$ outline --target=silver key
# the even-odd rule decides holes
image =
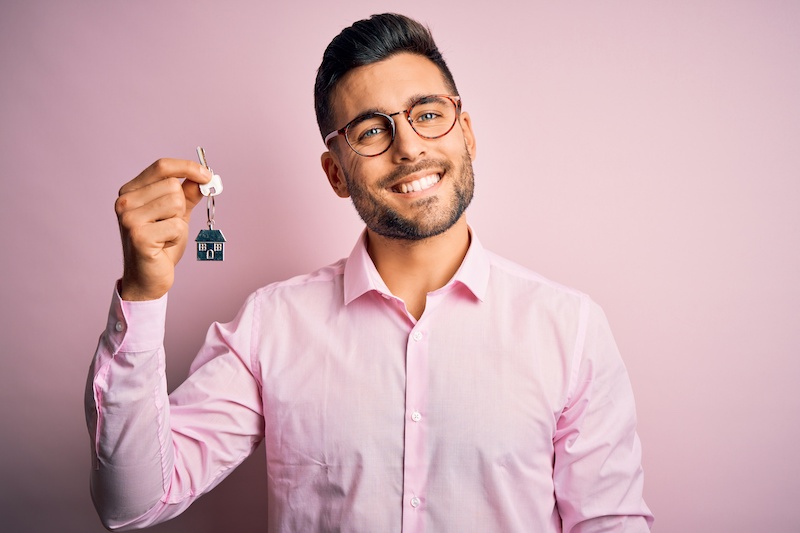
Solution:
[[[206,158],[204,149],[198,145],[197,149],[197,153],[201,163],[206,167],[212,175],[212,179],[206,184],[200,184],[200,191],[205,196],[215,196],[221,194],[223,190],[223,186],[221,178],[218,174],[215,174],[208,164]]]

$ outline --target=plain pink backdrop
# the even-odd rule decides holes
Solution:
[[[338,199],[327,186],[318,158],[323,148],[313,116],[312,83],[324,46],[343,27],[374,12],[397,10],[429,23],[453,71],[478,136],[477,190],[468,218],[487,247],[556,280],[588,292],[605,308],[629,369],[636,393],[646,475],[645,491],[660,533],[800,531],[800,461],[797,456],[800,418],[800,144],[800,3],[793,1],[587,1],[557,2],[302,1],[290,2],[139,1],[135,2],[3,2],[0,6],[0,230],[2,234],[0,401],[0,530],[18,532],[103,532],[88,496],[89,443],[81,405],[86,372],[122,262],[113,206],[119,187],[159,156],[191,158],[200,143],[227,186],[217,205],[217,221],[229,241],[224,264],[181,262],[170,302],[167,342],[169,382],[173,388],[184,376],[210,322],[230,319],[246,295],[257,287],[331,262],[348,253],[362,226],[349,203]],[[161,532],[264,531],[266,507],[262,449],[230,478],[176,521],[153,529]],[[205,213],[198,209],[191,232],[201,228]]]

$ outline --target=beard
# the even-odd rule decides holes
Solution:
[[[460,172],[452,173],[453,166],[449,161],[443,160],[439,161],[427,160],[411,166],[399,168],[379,181],[379,187],[384,189],[404,176],[430,168],[442,168],[446,179],[453,182],[453,198],[444,199],[437,196],[429,196],[412,203],[417,213],[413,218],[403,216],[369,191],[365,186],[345,171],[345,178],[354,207],[368,228],[377,234],[392,239],[412,241],[418,241],[444,233],[459,220],[471,202],[474,192],[474,174],[471,157],[465,148],[461,163]]]

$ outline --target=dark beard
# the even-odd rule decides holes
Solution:
[[[421,200],[415,205],[423,210],[421,218],[425,219],[427,213],[436,214],[437,208],[447,210],[447,216],[435,224],[427,227],[417,221],[403,217],[393,209],[379,202],[345,172],[345,177],[353,204],[361,218],[370,230],[384,237],[400,240],[418,241],[444,233],[459,220],[471,202],[474,192],[474,173],[470,156],[466,150],[462,159],[462,171],[460,176],[451,176],[452,165],[448,162],[437,162],[445,171],[446,179],[455,180],[455,198],[451,206],[439,206],[440,198],[430,197]],[[431,163],[423,162],[413,167],[400,168],[382,180],[380,184],[390,184],[396,182],[400,177],[431,167]]]

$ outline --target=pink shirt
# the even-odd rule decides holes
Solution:
[[[428,294],[424,315],[417,322],[382,281],[366,251],[363,235],[349,257],[316,272],[265,287],[252,294],[232,323],[213,324],[184,384],[167,397],[163,343],[166,297],[152,302],[127,302],[114,295],[107,327],[99,342],[87,389],[87,418],[95,452],[91,491],[104,523],[112,527],[144,527],[173,517],[218,483],[264,440],[267,464],[269,532],[639,532],[648,531],[653,518],[642,498],[641,446],[635,431],[635,407],[628,376],[601,309],[583,294],[561,286],[484,250],[473,233],[472,245],[459,271],[445,287]]]

